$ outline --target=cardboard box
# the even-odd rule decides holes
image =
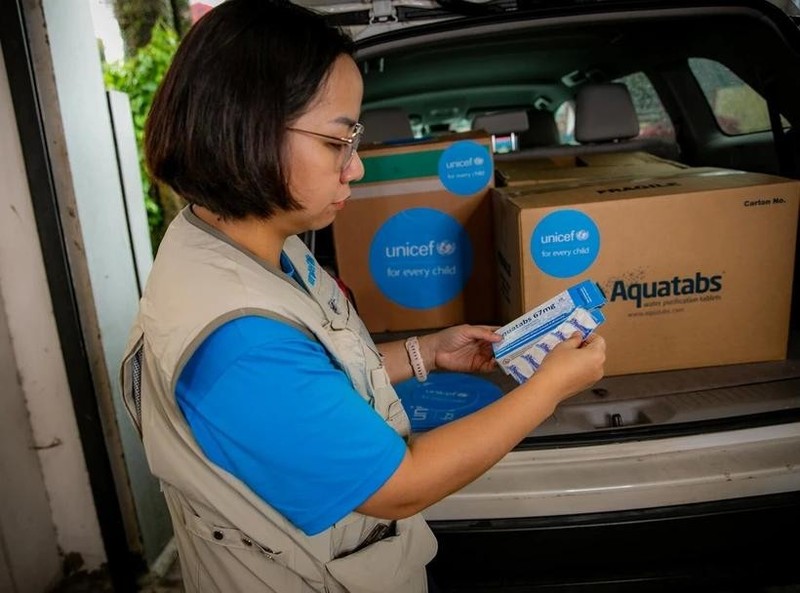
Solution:
[[[782,359],[786,356],[794,263],[800,181],[771,176],[717,169],[691,169],[674,176],[640,180],[563,184],[493,191],[497,246],[501,319],[508,322],[550,296],[588,277],[604,290],[609,303],[602,309],[607,319],[600,332],[608,342],[606,373],[612,375]]]
[[[490,192],[495,183],[489,136],[470,133],[453,135],[423,142],[365,147],[358,152],[365,166],[365,175],[362,181],[352,186],[352,196],[333,224],[333,234],[338,275],[353,292],[359,314],[370,332],[398,331],[442,327],[465,322],[488,323],[497,319]]]
[[[515,187],[541,183],[561,182],[593,178],[652,177],[656,176],[673,175],[690,167],[686,165],[661,158],[646,152],[638,151],[618,153],[604,153],[559,157],[514,159],[498,161],[496,166],[506,186]]]

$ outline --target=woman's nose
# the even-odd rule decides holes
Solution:
[[[342,174],[342,179],[343,183],[349,183],[357,181],[364,177],[365,168],[359,154],[356,152],[351,160],[343,171]]]

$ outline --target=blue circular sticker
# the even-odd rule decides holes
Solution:
[[[475,194],[487,186],[492,179],[493,172],[492,165],[492,159],[487,148],[473,141],[464,140],[454,143],[443,152],[438,162],[438,172],[441,182],[448,191],[461,196],[469,196]]]
[[[402,382],[396,385],[396,390],[411,423],[412,431],[418,432],[430,429],[462,417],[479,409],[500,398],[503,393],[500,387],[490,381],[467,374],[444,372],[436,372],[430,374],[425,382],[420,383],[414,378]]]
[[[429,208],[412,208],[400,212],[391,217],[378,229],[371,242],[369,254],[369,268],[373,279],[385,297],[400,305],[414,309],[425,309],[439,306],[455,298],[463,289],[472,272],[473,250],[468,234],[456,219],[440,211]]]
[[[593,264],[599,253],[600,239],[598,227],[590,217],[578,210],[559,210],[544,217],[535,228],[530,239],[530,251],[535,264],[546,274],[559,278],[568,278],[584,272]]]

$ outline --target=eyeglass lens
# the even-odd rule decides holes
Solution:
[[[343,163],[341,168],[343,172],[349,165],[358,149],[364,130],[363,125],[357,124],[352,136],[352,142],[345,146]]]

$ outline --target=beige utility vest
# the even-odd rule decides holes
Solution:
[[[183,367],[206,336],[229,320],[246,315],[259,315],[286,322],[321,343],[350,379],[353,386],[400,435],[407,438],[410,424],[386,373],[376,346],[344,294],[297,237],[287,239],[284,250],[305,286],[232,243],[186,208],[175,218],[161,244],[131,334],[122,367],[123,394],[128,410],[140,429],[150,470],[160,480],[171,516],[187,593],[201,592],[238,593],[275,592],[279,593],[342,592],[418,593],[428,591],[424,567],[436,553],[436,540],[420,514],[397,522],[393,534],[366,545],[390,522],[352,512],[323,533],[308,537],[236,478],[209,461],[200,449],[176,402],[175,387]],[[263,447],[270,448],[270,434],[263,434]],[[254,386],[253,397],[271,386]]]

